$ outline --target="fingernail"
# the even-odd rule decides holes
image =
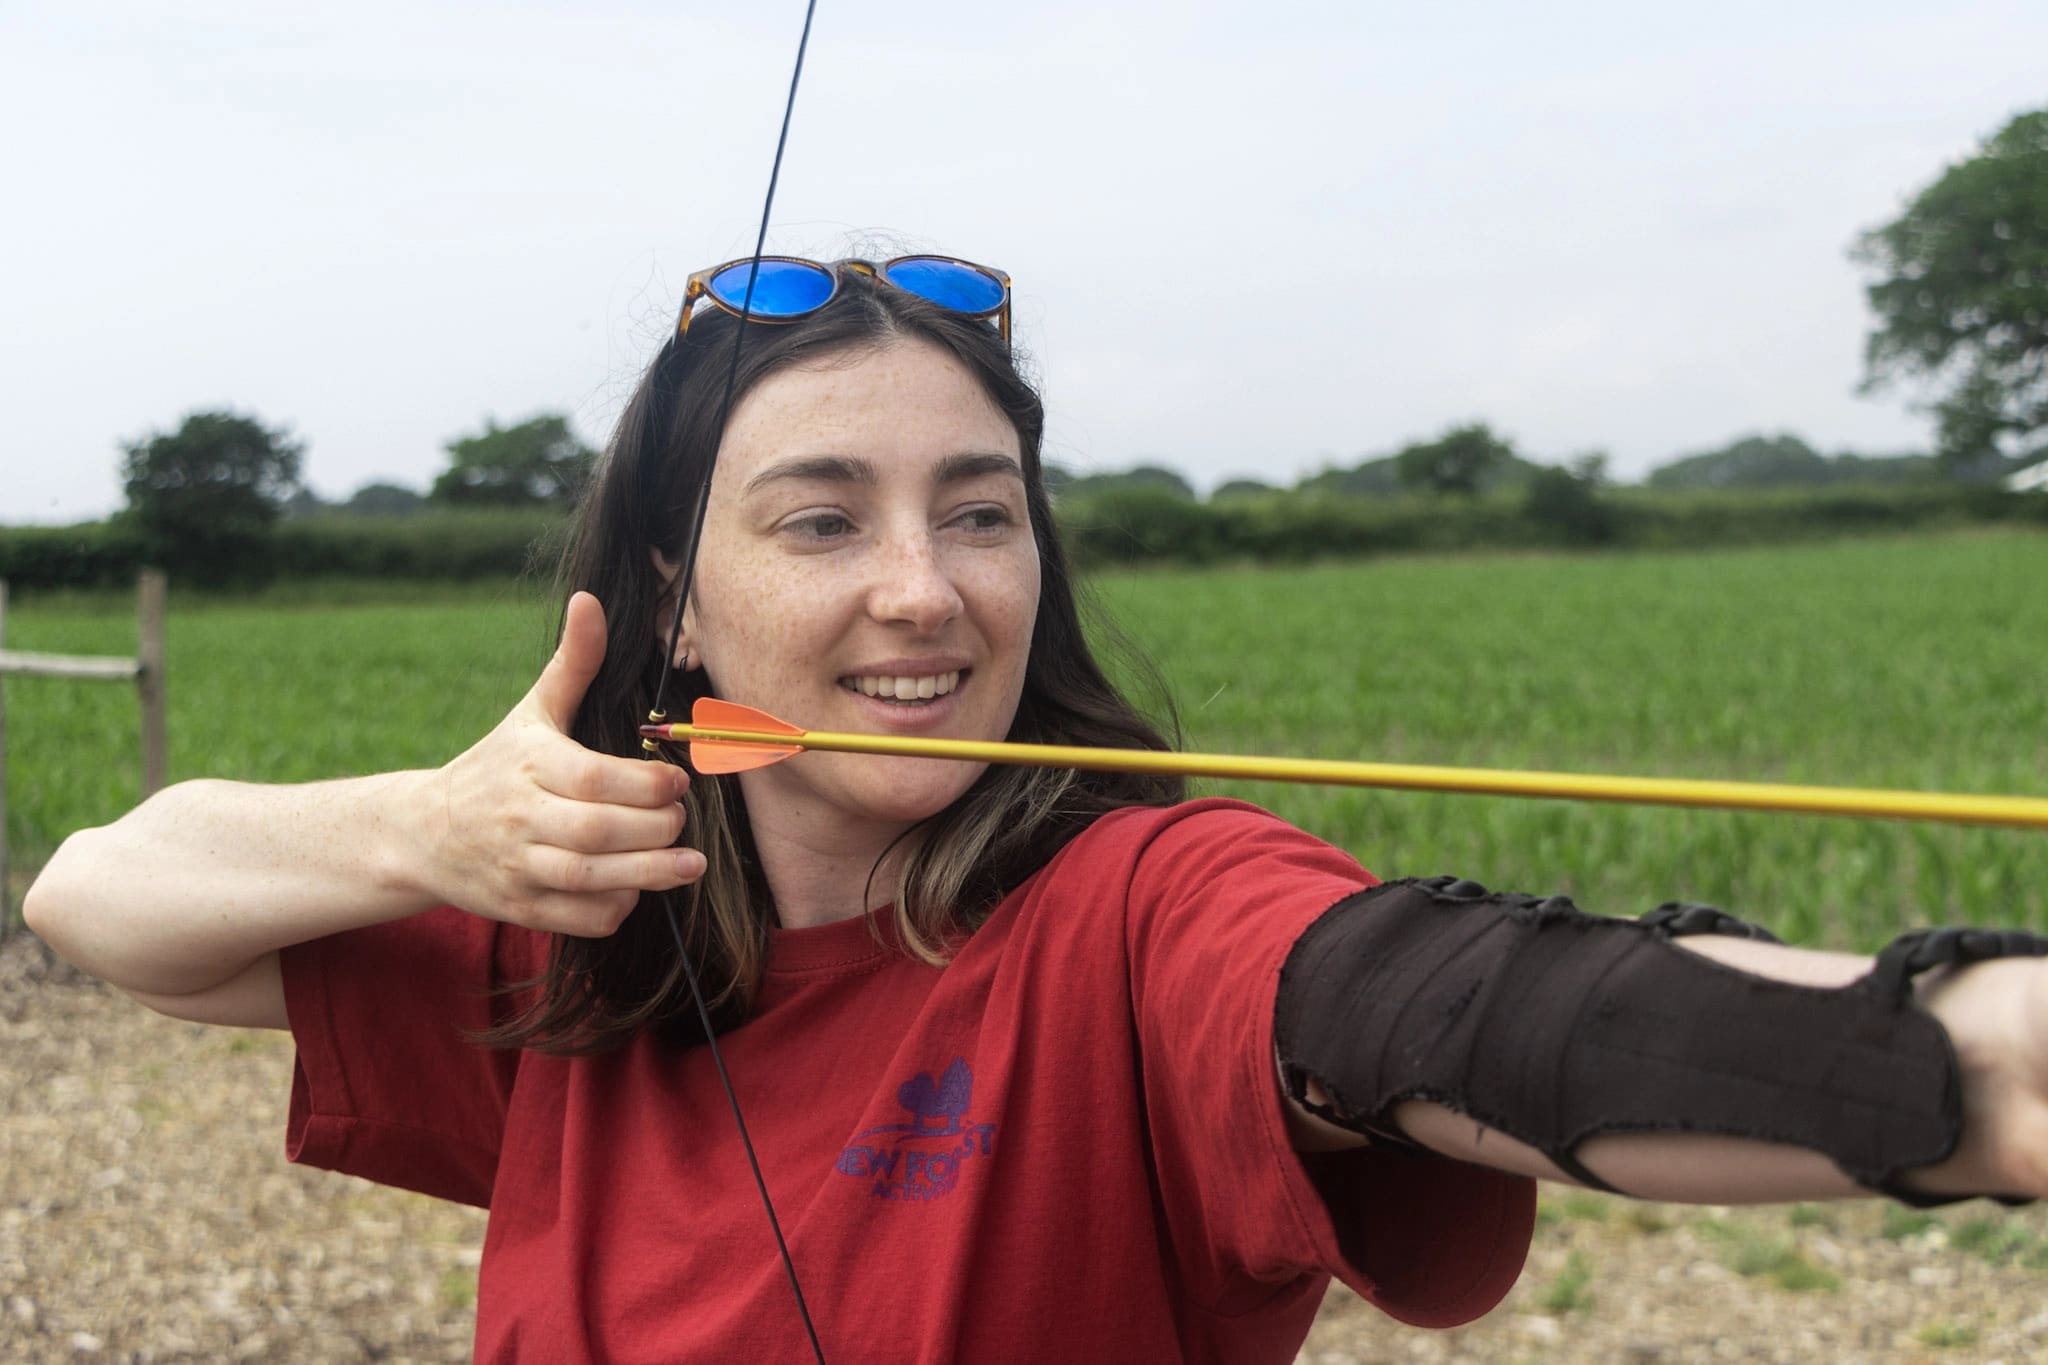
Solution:
[[[687,880],[693,880],[702,876],[706,870],[707,864],[703,855],[695,850],[681,850],[676,857],[677,874]]]

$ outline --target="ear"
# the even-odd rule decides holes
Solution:
[[[650,560],[665,587],[654,607],[653,635],[654,645],[658,657],[667,643],[673,623],[675,605],[673,590],[680,568],[679,563],[664,556],[659,548],[650,546],[648,551]],[[692,622],[686,609],[681,631],[677,638],[671,666],[681,669],[692,658],[689,649]],[[695,659],[694,663],[701,665],[701,659]]]

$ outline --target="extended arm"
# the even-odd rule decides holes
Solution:
[[[1879,1182],[1903,1196],[2048,1193],[2048,963],[2026,956],[1933,970],[1913,980],[1892,969],[1873,977],[1871,960],[1727,937],[1669,938],[1634,923],[1582,917],[1566,903],[1455,895],[1427,883],[1385,889],[1378,900],[1337,912],[1381,917],[1323,924],[1319,970],[1297,955],[1282,1000],[1282,1084],[1293,1091],[1288,1118],[1304,1148],[1357,1143],[1361,1129],[1391,1130],[1449,1156],[1530,1175],[1606,1186],[1641,1197],[1718,1202],[1868,1195]],[[1355,952],[1376,962],[1375,1006],[1353,993],[1346,1026],[1315,1041],[1319,1004],[1298,988]],[[1968,957],[1982,951],[2040,952],[2040,940],[1985,934],[1930,945]],[[1894,970],[1910,955],[1888,952]]]
[[[670,889],[702,874],[701,854],[672,846],[681,828],[685,774],[668,765],[591,753],[566,736],[577,706],[604,657],[605,623],[595,599],[580,594],[571,604],[562,644],[527,697],[483,740],[442,768],[299,786],[264,787],[204,780],[170,787],[111,825],[71,835],[30,889],[23,909],[30,926],[68,960],[164,1012],[205,1022],[283,1027],[286,1019],[275,953],[288,945],[450,904],[528,927],[590,936],[614,931],[645,889]]]
[[[395,773],[345,781],[275,788],[204,780],[170,787],[107,827],[81,831],[68,838],[29,890],[24,909],[28,925],[68,961],[163,1011],[206,1022],[284,1027],[284,1005],[274,954],[285,945],[426,910],[436,903],[410,843],[429,774]]]

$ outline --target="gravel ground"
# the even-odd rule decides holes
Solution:
[[[280,1142],[291,1050],[285,1036],[209,1029],[157,1017],[50,962],[30,936],[0,942],[0,1361],[125,1360],[459,1361],[468,1357],[482,1214],[285,1163]],[[1331,1293],[1299,1365],[1351,1365],[1362,1362],[2020,1361],[2048,1359],[2048,1212],[1966,1204],[1927,1218],[1873,1204],[1746,1210],[1701,1210],[1552,1192],[1526,1273],[1508,1301],[1482,1322],[1448,1333],[1401,1328],[1340,1289]]]

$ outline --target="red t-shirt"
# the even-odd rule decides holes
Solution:
[[[1250,806],[1212,800],[1105,816],[1009,897],[942,970],[886,945],[886,915],[774,934],[757,1011],[720,1040],[828,1359],[840,1362],[1292,1361],[1333,1273],[1398,1319],[1451,1326],[1491,1309],[1519,1275],[1534,1217],[1531,1182],[1473,1166],[1384,1148],[1313,1158],[1291,1151],[1275,1075],[1272,1028],[1279,967],[1299,931],[1334,903],[1374,880],[1347,856]],[[491,1020],[490,986],[531,975],[546,953],[544,936],[447,909],[290,948],[282,955],[290,1021],[299,1049],[287,1138],[292,1159],[490,1208],[477,1309],[477,1359],[551,1361],[808,1360],[806,1341],[708,1049],[673,1052],[646,1038],[595,1059],[475,1049],[460,1035]]]

